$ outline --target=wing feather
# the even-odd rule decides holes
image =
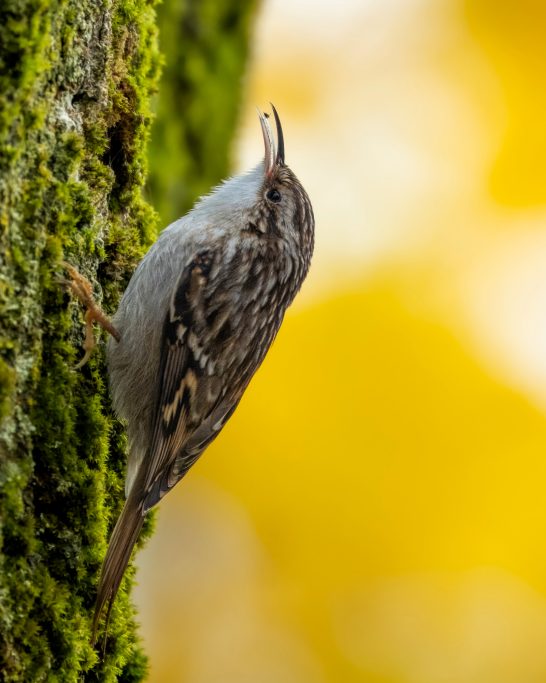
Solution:
[[[187,472],[210,442],[214,439],[236,407],[239,398],[228,398],[220,377],[210,374],[205,363],[198,363],[203,353],[210,355],[210,339],[203,328],[205,297],[208,276],[214,256],[210,251],[203,251],[195,256],[181,274],[174,291],[164,325],[161,352],[159,391],[150,448],[142,466],[146,468],[145,484],[142,498],[144,512],[154,506]]]

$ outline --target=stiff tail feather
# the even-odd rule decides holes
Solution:
[[[106,622],[108,623],[111,608],[130,558],[132,550],[137,540],[144,521],[144,517],[141,504],[136,502],[133,497],[129,495],[112,533],[106,555],[102,566],[93,619],[91,644],[95,645],[97,638],[97,630],[103,613],[106,608]]]

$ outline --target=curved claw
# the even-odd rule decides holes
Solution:
[[[85,322],[85,338],[83,346],[86,354],[76,366],[78,370],[87,363],[96,344],[93,332],[93,323],[96,322],[119,342],[121,338],[120,334],[97,304],[93,298],[92,285],[85,277],[80,274],[76,268],[66,261],[62,261],[61,264],[68,272],[70,279],[65,279],[61,280],[82,304],[86,310],[84,318]]]

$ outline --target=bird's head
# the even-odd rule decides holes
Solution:
[[[250,171],[231,178],[223,183],[197,205],[196,210],[205,213],[209,222],[220,223],[227,227],[231,234],[236,233],[240,236],[262,240],[280,240],[304,256],[306,260],[310,259],[314,237],[314,219],[311,203],[305,190],[285,161],[285,147],[282,126],[276,109],[272,106],[276,130],[276,143],[269,121],[269,114],[258,112],[263,136],[265,151],[263,162]]]
[[[275,107],[271,104],[276,128],[276,143],[274,138],[267,114],[258,112],[264,141],[265,151],[263,164],[259,167],[259,181],[253,205],[250,207],[247,228],[260,236],[272,238],[280,238],[292,243],[297,247],[308,250],[313,247],[314,219],[311,203],[305,190],[291,169],[286,165],[284,136],[280,119]]]

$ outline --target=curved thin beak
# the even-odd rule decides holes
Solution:
[[[278,151],[277,149],[276,162],[278,164],[285,164],[285,154],[284,139],[282,127],[280,119],[276,109],[272,103],[270,103],[271,105],[275,120],[276,125],[277,141]]]
[[[276,164],[276,154],[275,145],[270,125],[265,115],[258,110],[259,117],[264,141],[265,153],[265,175],[269,176],[272,174]]]
[[[265,172],[266,176],[271,176],[276,166],[285,163],[285,157],[284,138],[280,119],[275,107],[271,104],[276,126],[277,140],[277,148],[276,146],[270,124],[269,125],[268,115],[263,113],[259,109],[258,112],[264,141],[265,153]]]

